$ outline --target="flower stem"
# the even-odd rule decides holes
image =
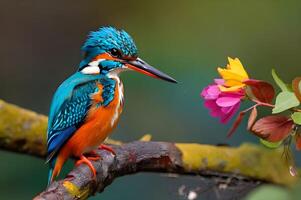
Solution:
[[[255,99],[252,99],[250,100],[256,103],[256,105],[260,106],[264,106],[274,108],[275,106],[275,105],[259,101]],[[301,112],[301,109],[295,108],[291,108],[290,110],[294,112]]]
[[[295,112],[301,112],[301,109],[295,108],[290,109]]]
[[[261,106],[271,107],[274,108],[275,106],[275,105],[263,102],[259,101],[255,99],[250,99],[258,105]]]

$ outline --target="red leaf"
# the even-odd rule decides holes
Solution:
[[[251,131],[259,137],[270,142],[277,142],[281,141],[287,137],[291,132],[294,124],[292,120],[285,116],[268,116],[260,119],[252,126]]]
[[[295,138],[296,140],[296,148],[297,150],[301,150],[301,138],[300,134],[297,134]]]
[[[245,114],[245,112],[243,111],[241,112],[240,112],[238,116],[234,122],[231,128],[228,132],[227,137],[231,137],[238,127],[242,120]]]
[[[247,130],[250,130],[254,124],[257,116],[257,110],[256,106],[254,106],[250,114],[248,121]]]
[[[299,86],[301,83],[300,84],[301,80],[301,77],[299,77],[295,78],[292,82],[292,84],[293,90],[296,96],[301,103],[301,88]]]
[[[243,82],[250,87],[252,93],[256,99],[262,102],[267,103],[271,103],[275,95],[275,91],[272,85],[267,82],[259,80],[251,79],[249,79]]]

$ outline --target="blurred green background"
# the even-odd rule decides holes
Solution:
[[[256,138],[245,131],[245,122],[231,139],[226,139],[226,132],[230,125],[221,125],[218,120],[210,117],[199,96],[200,90],[217,76],[216,67],[227,64],[227,56],[239,57],[249,73],[251,77],[271,81],[270,70],[275,67],[284,80],[290,81],[294,76],[300,75],[301,51],[301,1],[256,0],[248,1],[231,0],[225,1],[210,0],[180,1],[156,1],[123,0],[107,1],[92,0],[88,1],[55,0],[49,1],[30,0],[22,1],[12,0],[8,1],[0,0],[0,7],[0,98],[47,115],[52,95],[56,88],[64,79],[75,71],[81,58],[80,48],[88,32],[104,25],[111,25],[124,29],[132,35],[139,49],[140,55],[146,61],[176,78],[180,83],[176,85],[160,81],[132,72],[121,74],[125,87],[125,108],[119,125],[111,137],[125,141],[132,141],[147,133],[153,134],[153,140],[207,143],[211,144],[226,143],[237,146],[244,141],[257,142]],[[0,189],[1,199],[29,199],[45,188],[48,169],[43,160],[21,155],[0,151]],[[129,176],[118,179],[102,193],[93,198],[114,200],[121,199],[175,199],[176,188],[173,188],[171,181],[161,175],[148,173]],[[70,163],[65,171],[71,168]]]

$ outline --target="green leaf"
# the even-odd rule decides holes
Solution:
[[[295,124],[301,125],[301,112],[294,112],[291,117],[293,120]]]
[[[289,91],[284,91],[280,93],[279,93],[276,98],[276,102],[272,112],[273,114],[282,112],[291,108],[298,106],[300,103],[294,93]]]
[[[245,199],[246,200],[265,200],[269,199],[276,200],[285,200],[289,199],[294,200],[293,198],[290,198],[290,190],[286,189],[282,187],[269,185],[264,185],[250,192]]]
[[[285,188],[287,187],[282,187],[274,185],[266,185],[266,184],[256,188],[249,193],[244,199],[245,200],[265,200],[269,199],[276,200],[300,200],[301,192],[301,184],[300,179],[296,184],[291,187]]]
[[[279,86],[282,91],[288,91],[292,90],[289,88],[292,87],[283,82],[276,73],[275,69],[272,69],[272,76],[277,85]]]
[[[282,143],[282,141],[276,142],[271,142],[261,139],[260,138],[260,143],[269,148],[273,148],[271,149],[278,148]]]
[[[291,84],[287,83],[285,84],[288,91],[293,91],[293,88]]]

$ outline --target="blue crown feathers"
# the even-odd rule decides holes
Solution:
[[[132,38],[128,33],[123,30],[119,30],[113,27],[102,27],[97,30],[98,31],[93,31],[89,33],[87,39],[81,49],[85,54],[84,60],[81,62],[80,67],[84,66],[85,65],[91,61],[94,57],[102,53],[108,52],[113,49],[117,49],[122,52],[123,55],[128,56],[134,57],[137,56],[138,51],[136,46]]]

